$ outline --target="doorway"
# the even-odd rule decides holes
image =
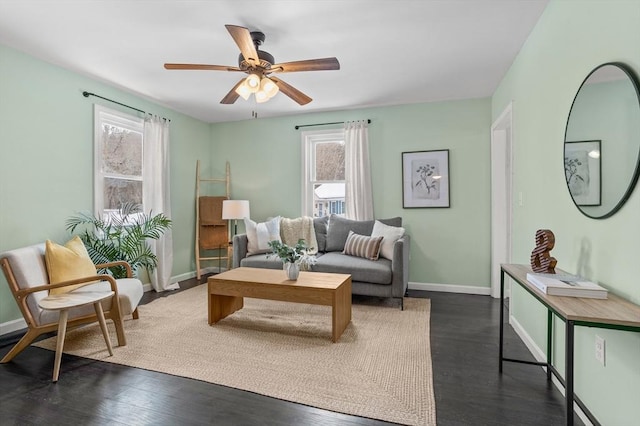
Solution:
[[[491,128],[491,295],[495,298],[500,297],[500,263],[510,263],[511,257],[512,211],[512,145],[513,137],[512,114],[512,101],[494,122]]]

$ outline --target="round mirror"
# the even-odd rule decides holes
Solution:
[[[640,95],[637,81],[632,71],[621,63],[607,63],[596,68],[586,78],[577,92],[570,111],[565,133],[564,154],[565,177],[569,191],[576,206],[586,216],[596,219],[608,218],[619,210],[631,194],[637,182],[640,165]]]

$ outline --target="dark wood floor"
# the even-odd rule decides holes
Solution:
[[[157,425],[381,425],[388,423],[340,414],[195,380],[65,355],[63,356],[60,380],[55,385],[51,381],[54,352],[30,346],[10,363],[0,365],[0,421],[2,425]],[[429,297],[432,301],[431,338],[435,393],[438,425],[564,425],[564,404],[562,395],[547,382],[543,369],[534,366],[506,363],[502,376],[497,373],[499,302],[487,296],[411,291],[410,297]],[[510,327],[505,326],[505,347],[507,356],[532,359],[527,349]],[[5,336],[0,342],[0,357],[7,353],[16,336]],[[147,292],[142,300],[144,304],[157,297],[171,297],[171,293]],[[195,279],[182,284],[184,289],[199,284]],[[354,303],[363,302],[356,297]]]

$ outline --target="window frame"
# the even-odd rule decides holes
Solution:
[[[144,178],[145,172],[144,149],[144,119],[125,113],[99,105],[94,104],[94,214],[103,216],[105,212],[104,205],[104,184],[105,178],[113,177],[118,178],[125,178],[142,182],[142,201],[143,199],[142,211],[146,211],[144,208],[144,197],[145,185]],[[103,149],[102,128],[105,123],[121,127],[133,131],[141,133],[142,137],[141,156],[141,173],[139,176],[135,175],[124,175],[108,173],[104,173],[102,169],[103,159]]]
[[[346,184],[346,180],[324,180],[320,181],[315,179],[315,161],[316,145],[321,143],[336,142],[345,143],[345,134],[344,129],[331,129],[327,130],[305,131],[301,134],[303,144],[302,157],[303,170],[302,201],[302,206],[301,210],[303,215],[313,217],[314,209],[314,187],[316,184],[329,183],[341,183]],[[330,214],[330,210],[328,207],[326,216]]]

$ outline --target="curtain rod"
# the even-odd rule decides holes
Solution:
[[[296,125],[295,128],[297,130],[303,127],[320,126],[325,125],[344,124],[344,121],[340,122],[336,122],[320,123],[314,124]],[[369,124],[371,123],[371,119],[367,119],[367,123]]]
[[[83,90],[82,95],[85,97],[93,96],[113,103],[117,104],[136,111],[140,112],[144,114],[147,114],[147,112],[143,110],[124,104],[116,101],[90,92],[84,91]],[[171,121],[170,119],[163,117],[162,117],[164,120]]]

